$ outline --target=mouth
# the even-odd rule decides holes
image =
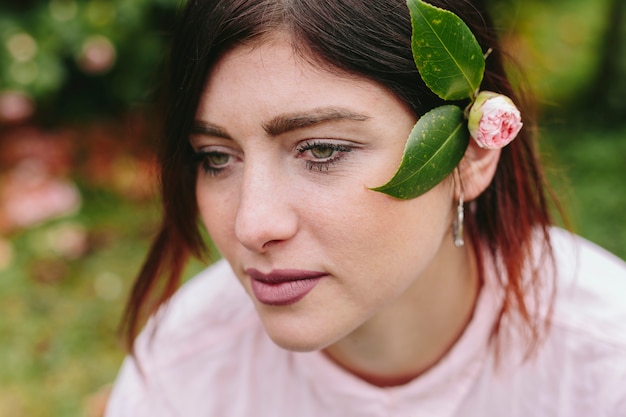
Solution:
[[[294,304],[301,300],[316,286],[319,281],[327,275],[326,273],[317,271],[293,270],[274,270],[267,275],[255,269],[250,268],[245,271],[251,277],[251,287],[254,294],[258,301],[265,305],[278,306],[284,306]]]

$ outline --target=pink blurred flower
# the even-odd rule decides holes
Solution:
[[[25,93],[18,91],[5,91],[0,93],[0,123],[18,123],[28,119],[34,113],[34,105],[32,101]]]
[[[97,35],[89,38],[84,42],[82,49],[78,57],[78,65],[85,73],[97,75],[105,73],[111,69],[115,63],[116,59],[116,51],[115,47],[109,39],[103,36]]]
[[[81,257],[88,251],[88,233],[86,229],[82,224],[75,222],[66,222],[57,225],[47,230],[46,237],[47,243],[52,251],[56,254],[66,259],[73,260]]]
[[[524,124],[521,121],[521,114],[513,102],[507,97],[503,95],[486,91],[479,93],[469,113],[468,128],[472,137],[481,148],[492,149],[501,149],[515,139]]]
[[[50,176],[43,165],[37,161],[28,161],[20,164],[10,173],[0,195],[0,209],[4,222],[11,228],[27,228],[33,226],[49,219],[56,218],[75,213],[79,210],[81,203],[80,193],[74,184],[67,180]]]

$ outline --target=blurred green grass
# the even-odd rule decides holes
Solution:
[[[84,206],[80,214],[72,218],[59,220],[19,234],[12,241],[15,257],[13,267],[3,272],[0,284],[0,331],[5,342],[0,345],[0,416],[75,416],[84,415],[85,400],[103,386],[111,382],[120,363],[121,349],[115,336],[125,295],[142,256],[146,250],[155,212],[154,204],[129,202],[109,193],[83,190],[84,194]],[[89,253],[76,260],[64,259],[51,253],[45,242],[55,230],[70,224],[79,224],[89,230]]]
[[[146,252],[157,223],[158,209],[155,201],[129,201],[109,192],[83,188],[84,206],[79,214],[47,223],[36,228],[21,232],[11,239],[14,255],[12,267],[2,272],[0,282],[0,333],[4,337],[0,349],[0,416],[99,416],[97,398],[113,381],[123,358],[123,348],[116,334],[127,292]],[[76,259],[66,259],[53,252],[54,234],[60,229],[79,226],[88,231],[88,248],[85,254]],[[202,266],[197,262],[191,264],[187,275],[193,274]]]
[[[544,156],[548,164],[548,175],[559,196],[575,232],[604,247],[626,261],[626,178],[626,127],[605,129],[598,127],[586,127],[575,123],[571,127],[555,126],[546,128],[542,131]]]

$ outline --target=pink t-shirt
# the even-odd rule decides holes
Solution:
[[[106,417],[218,416],[223,417],[371,417],[530,417],[626,417],[626,264],[593,244],[555,228],[552,234],[558,269],[558,288],[550,333],[531,360],[522,362],[523,346],[512,332],[497,367],[493,347],[489,343],[489,335],[500,301],[500,291],[493,276],[482,288],[473,318],[459,341],[443,359],[426,373],[404,386],[385,388],[372,386],[340,368],[319,352],[295,353],[278,348],[266,335],[251,302],[237,281],[228,264],[222,260],[184,285],[160,314],[158,331],[153,332],[151,322],[136,343],[138,363],[132,358],[126,358],[113,390]]]

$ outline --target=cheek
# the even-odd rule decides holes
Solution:
[[[234,222],[236,210],[235,207],[237,203],[232,192],[228,190],[218,190],[213,186],[206,186],[199,177],[197,182],[196,191],[196,198],[201,219],[211,239],[218,247],[222,251],[226,242],[234,235]]]
[[[432,258],[439,247],[449,228],[451,220],[451,198],[446,191],[446,187],[442,184],[416,200],[400,201],[373,191],[365,190],[349,199],[344,196],[344,203],[333,205],[332,209],[318,210],[311,214],[311,218],[316,224],[312,230],[325,235],[323,239],[334,247],[335,251],[331,256],[339,262],[349,262],[356,266],[361,265],[376,268],[391,265],[400,268],[415,261]]]
[[[346,200],[347,204],[335,208],[331,217],[324,217],[321,212],[311,213],[310,219],[317,219],[314,227],[309,227],[316,235],[312,241],[321,243],[321,258],[332,274],[337,277],[338,294],[348,294],[344,299],[346,304],[365,314],[373,313],[397,299],[416,283],[419,289],[428,282],[428,275],[424,275],[436,261],[444,239],[448,237],[450,216],[450,201],[444,190],[433,190],[419,198],[407,201],[400,201],[369,190],[360,198]]]

